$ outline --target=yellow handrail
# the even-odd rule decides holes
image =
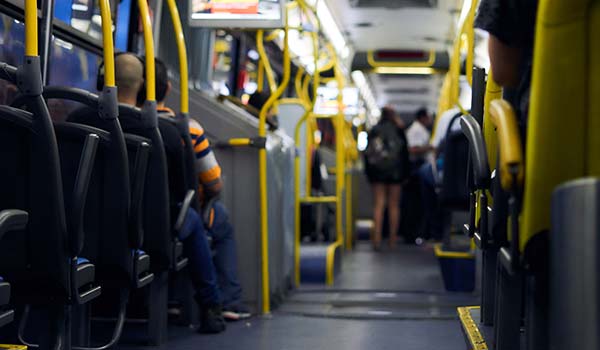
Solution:
[[[259,59],[258,63],[257,82],[257,92],[262,92],[264,88],[264,65],[263,61]]]
[[[513,189],[515,185],[513,178],[515,175],[517,181],[516,185],[521,186],[523,179],[523,153],[520,135],[516,117],[513,109],[509,103],[504,100],[495,100],[490,103],[490,112],[491,120],[497,130],[498,141],[498,145],[500,152],[500,170],[501,182],[503,189],[508,191]]]
[[[300,285],[300,216],[300,156],[297,152],[294,161],[294,196],[295,216],[294,238],[295,236],[294,245],[294,259],[295,263],[294,265],[295,277],[294,279],[296,287]],[[294,132],[294,139],[296,147],[299,147],[300,143],[300,135],[301,125],[307,121],[310,112],[307,110],[304,115],[300,118],[296,124]]]
[[[104,64],[104,83],[106,87],[115,87],[115,72],[114,51],[114,47],[112,33],[112,21],[109,0],[100,0],[99,5],[100,5],[102,29],[103,37],[102,35],[103,42]]]
[[[187,114],[189,111],[189,96],[188,69],[187,54],[184,34],[178,9],[175,0],[167,0],[175,34],[178,50],[180,74],[180,111]]]
[[[138,6],[142,23],[145,48],[145,65],[146,70],[145,74],[146,78],[145,82],[146,86],[146,97],[147,101],[156,101],[155,76],[155,60],[153,36],[152,31],[150,15],[147,0],[138,0]]]
[[[496,167],[497,153],[497,136],[490,118],[490,105],[493,100],[500,99],[502,98],[502,87],[496,83],[493,77],[493,73],[490,69],[486,85],[486,91],[484,101],[484,115],[483,130],[487,153],[490,171]]]
[[[260,60],[262,64],[264,74],[266,74],[271,96],[277,87],[271,65],[265,50],[264,43],[265,40],[264,35],[264,30],[258,30],[256,36],[257,51],[259,52]]]
[[[25,56],[38,56],[38,33],[37,0],[26,0],[25,5]]]
[[[259,180],[260,202],[261,243],[262,263],[262,271],[263,313],[267,315],[270,311],[270,294],[269,271],[268,221],[268,204],[267,181],[267,156],[265,147],[259,150]],[[284,20],[285,24],[284,35],[283,62],[283,77],[280,85],[276,90],[272,90],[271,94],[264,105],[260,110],[258,131],[259,137],[266,137],[266,125],[267,113],[271,109],[275,102],[284,92],[289,82],[291,73],[291,64],[288,37],[289,32],[288,28],[287,11],[286,11]],[[264,48],[264,31],[260,29],[257,33],[257,48],[260,46],[259,52],[260,58],[264,62],[266,71],[268,76],[270,69],[270,64]]]

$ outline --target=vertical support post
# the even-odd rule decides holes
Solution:
[[[168,304],[168,272],[166,271],[155,273],[155,277],[150,286],[149,307],[148,331],[149,339],[149,344],[153,346],[159,346],[166,343],[168,339],[168,318],[167,314]]]
[[[42,51],[40,56],[41,60],[42,82],[45,86],[48,82],[48,63],[51,52],[50,51],[50,44],[52,37],[52,28],[54,16],[54,0],[45,0],[41,3],[43,4],[42,11],[42,22],[41,45],[42,43],[41,51]]]

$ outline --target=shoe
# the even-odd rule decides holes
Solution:
[[[223,318],[227,321],[237,321],[247,319],[252,316],[248,309],[242,304],[235,305],[225,306],[222,313]]]
[[[224,331],[226,327],[225,321],[222,316],[222,309],[221,305],[215,305],[208,305],[201,308],[201,324],[198,330],[199,333],[208,334],[213,334],[220,333]]]

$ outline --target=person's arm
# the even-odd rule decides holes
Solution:
[[[420,146],[413,146],[409,148],[409,150],[410,154],[418,156],[426,154],[434,149],[434,148],[432,145],[428,144]]]
[[[207,139],[203,129],[198,125],[190,125],[190,131],[196,159],[196,169],[198,174],[199,182],[205,196],[205,197],[210,198],[218,195],[222,189],[221,169]]]
[[[506,87],[513,87],[518,85],[519,79],[518,73],[520,56],[519,44],[521,33],[519,33],[519,27],[517,18],[518,14],[511,2],[506,0],[481,0],[475,22],[475,27],[483,30],[489,33],[489,39],[488,48],[490,59],[491,69],[493,73],[494,79],[499,85]]]
[[[488,47],[491,67],[494,79],[500,86],[507,87],[516,87],[519,82],[519,74],[518,74],[520,55],[521,57],[520,49],[506,45],[494,35],[490,35]]]

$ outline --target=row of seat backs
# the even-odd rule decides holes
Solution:
[[[0,106],[0,156],[3,166],[0,172],[0,208],[17,208],[29,212],[29,224],[25,230],[7,234],[0,247],[0,274],[12,282],[17,295],[26,293],[30,294],[42,290],[47,295],[65,299],[69,297],[69,253],[67,227],[58,149],[53,126],[49,119],[37,113],[32,114],[6,106]],[[44,109],[43,101],[37,101],[37,108]]]
[[[539,0],[535,40],[531,92],[526,139],[525,174],[522,210],[520,220],[520,251],[528,255],[528,244],[540,233],[549,231],[550,226],[550,207],[552,193],[559,184],[581,177],[600,176],[600,80],[596,79],[600,74],[600,22],[600,2],[596,0]],[[496,166],[497,139],[487,112],[484,124],[484,132],[491,168]],[[489,78],[486,96],[486,112],[491,100],[497,98],[500,90]]]

